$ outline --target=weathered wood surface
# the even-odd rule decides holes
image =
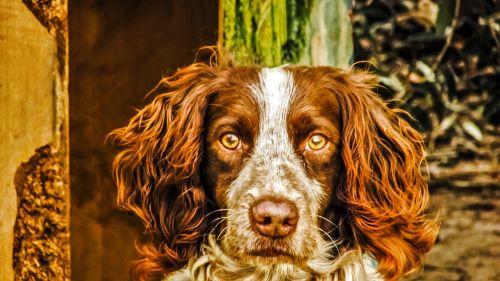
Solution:
[[[23,267],[19,262],[17,267],[18,271],[14,272],[13,256],[19,261],[30,263],[39,272],[48,270],[36,265],[41,260],[31,260],[30,258],[48,257],[53,252],[49,246],[56,247],[55,251],[63,251],[62,255],[55,258],[62,259],[65,272],[56,279],[41,274],[37,276],[36,280],[61,280],[69,275],[69,246],[68,230],[69,220],[66,205],[61,208],[57,208],[56,213],[61,216],[61,229],[64,233],[63,245],[42,244],[39,234],[44,233],[46,224],[42,222],[35,224],[32,216],[40,217],[37,212],[47,210],[43,207],[31,213],[28,208],[37,204],[44,204],[46,198],[41,195],[37,202],[22,197],[36,189],[31,183],[38,182],[42,193],[50,189],[47,179],[52,177],[54,171],[48,166],[38,166],[39,162],[29,162],[34,165],[22,164],[35,157],[45,163],[55,163],[51,167],[56,167],[58,190],[64,191],[57,194],[69,204],[67,193],[68,188],[67,151],[67,49],[61,48],[61,41],[66,38],[55,34],[65,35],[66,30],[51,30],[39,20],[41,13],[37,16],[22,1],[0,0],[0,175],[0,270],[0,281],[21,280],[30,269]],[[51,147],[51,152],[42,155],[35,151],[40,147]],[[65,1],[56,1],[55,6],[61,11],[65,11],[66,7]],[[28,171],[39,171],[39,182]],[[27,251],[13,251],[15,243]],[[19,210],[19,205],[27,208],[24,213]],[[22,224],[16,223],[16,217],[21,220]],[[42,1],[47,5],[52,1]],[[38,225],[42,228],[30,228]],[[55,217],[50,214],[45,214],[49,217]]]

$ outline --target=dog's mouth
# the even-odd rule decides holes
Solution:
[[[276,261],[282,261],[286,260],[291,261],[299,259],[294,252],[292,245],[290,245],[289,241],[264,239],[261,240],[252,247],[246,251],[248,256],[250,256],[262,261],[262,260],[271,262]]]
[[[255,250],[249,252],[249,254],[253,256],[266,257],[272,258],[277,257],[286,257],[293,258],[293,256],[288,252],[280,249],[274,248],[267,248],[263,249]]]

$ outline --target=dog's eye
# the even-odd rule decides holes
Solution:
[[[307,148],[310,150],[319,150],[323,148],[327,143],[327,141],[325,137],[321,135],[317,134],[315,134],[310,137],[307,142]]]
[[[232,150],[236,149],[238,147],[240,143],[240,139],[235,134],[227,133],[222,136],[221,141],[222,145],[226,148]]]

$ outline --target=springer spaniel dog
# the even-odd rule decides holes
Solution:
[[[126,127],[115,130],[112,135],[122,148],[114,162],[114,177],[118,187],[118,204],[136,215],[143,221],[149,240],[139,248],[141,257],[131,269],[132,280],[210,280],[214,281],[257,280],[394,280],[421,267],[423,255],[431,249],[437,236],[438,224],[424,214],[428,199],[427,185],[421,174],[424,150],[422,137],[399,114],[404,112],[388,108],[371,89],[376,85],[375,77],[363,72],[325,67],[284,66],[275,68],[218,66],[201,63],[195,63],[162,80],[157,88],[154,100],[135,115]]]

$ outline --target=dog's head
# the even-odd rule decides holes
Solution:
[[[208,233],[214,233],[223,251],[234,259],[256,264],[274,264],[281,263],[304,264],[329,248],[333,258],[348,250],[360,250],[376,258],[379,272],[387,279],[394,279],[419,266],[423,255],[432,248],[437,232],[436,223],[423,217],[428,195],[426,184],[420,173],[423,157],[423,143],[419,134],[397,115],[398,111],[389,109],[370,89],[375,86],[374,77],[367,74],[326,67],[315,68],[286,66],[278,68],[240,67],[219,68],[203,64],[194,64],[161,81],[157,97],[132,118],[128,126],[116,130],[113,134],[123,148],[115,159],[114,169],[118,190],[118,204],[141,217],[152,240],[140,249],[143,257],[131,271],[138,279],[172,271],[185,266],[189,259],[197,257]]]

